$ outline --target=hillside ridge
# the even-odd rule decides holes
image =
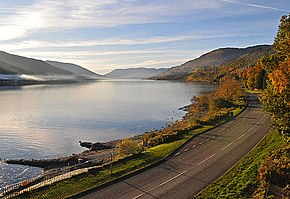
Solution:
[[[225,65],[246,55],[249,55],[253,53],[258,52],[262,55],[263,53],[267,54],[272,51],[272,45],[255,45],[257,46],[252,46],[244,48],[235,48],[231,47],[223,48],[219,48],[206,53],[197,58],[188,61],[178,66],[170,68],[157,76],[151,77],[152,79],[161,80],[179,80],[184,79],[187,75],[193,71],[200,69],[206,69],[212,67],[219,67]]]

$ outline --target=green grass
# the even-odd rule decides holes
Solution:
[[[237,116],[243,109],[237,108],[236,109],[231,112],[233,112],[233,116]]]
[[[213,125],[207,125],[200,128],[193,130],[187,132],[182,134],[174,141],[169,143],[165,143],[148,149],[144,152],[140,154],[130,156],[119,160],[113,163],[113,174],[110,173],[110,169],[109,164],[105,165],[101,168],[89,171],[89,172],[64,180],[53,185],[44,187],[21,195],[16,198],[52,198],[56,199],[61,198],[65,198],[93,188],[114,180],[155,163],[161,160],[166,157],[188,140],[193,136],[200,133],[210,129],[214,127]],[[217,121],[216,120],[215,125],[225,122],[226,118],[221,120]],[[234,115],[238,114],[242,109],[236,110]]]
[[[258,89],[252,90],[250,90],[246,89],[247,94],[248,93],[255,94],[261,94],[262,92],[263,91]]]
[[[271,151],[280,147],[285,144],[280,134],[276,131],[272,131],[266,136],[260,144],[236,165],[229,171],[212,184],[198,195],[198,198],[251,198],[252,194],[257,188],[260,183],[256,180],[257,176],[258,169],[264,159]]]
[[[110,174],[109,164],[103,167],[105,168],[90,171],[87,173],[59,182],[54,185],[49,186],[31,192],[20,196],[17,198],[64,198],[78,193],[83,191],[100,185],[113,180],[121,177],[132,172],[154,163],[160,160],[168,155],[174,150],[181,146],[185,142],[193,135],[202,130],[198,129],[199,130],[189,132],[188,134],[181,135],[179,139],[173,142],[163,144],[147,149],[146,152],[137,155],[133,155],[123,159],[114,162],[113,167],[113,175]],[[203,128],[206,129],[207,127]]]

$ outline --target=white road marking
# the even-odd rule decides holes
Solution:
[[[197,165],[199,165],[203,163],[214,156],[216,155],[214,154],[212,155],[198,163]]]
[[[148,190],[148,192],[157,188],[158,187],[160,187],[169,182],[188,172],[188,170],[186,170],[181,173],[160,184],[158,186],[151,188],[153,189]],[[262,121],[262,120],[266,114],[263,116],[258,123],[257,123],[252,127],[245,133],[240,136],[237,140],[241,139],[245,134],[249,132],[256,126],[260,124],[259,122]],[[198,163],[197,165],[199,165],[203,163],[211,158],[215,156],[215,154],[212,155]],[[142,193],[132,199],[135,199],[140,198],[142,196],[146,194],[147,193]],[[226,146],[220,150],[223,150],[227,148],[233,144],[235,142],[232,142]],[[216,138],[215,137],[220,135],[222,133],[218,133],[216,136],[212,136],[212,138]],[[252,111],[248,113],[247,115],[248,115],[252,112],[253,112],[253,109],[250,110]],[[202,144],[206,141],[203,141],[198,144]],[[197,145],[193,145],[192,148],[195,148],[196,146]],[[179,152],[174,155],[178,155],[181,153]],[[185,151],[189,150],[188,148],[186,149],[183,150]],[[239,123],[241,123],[246,119],[244,119]],[[209,139],[205,140],[207,141],[211,140]],[[224,132],[226,132],[225,130]]]
[[[139,198],[145,194],[142,194],[144,193],[140,194],[137,196],[132,199],[136,199]]]
[[[206,142],[210,140],[211,139],[206,139]]]
[[[246,133],[250,132],[255,126],[254,126],[250,128]]]
[[[255,126],[260,124],[261,120],[262,121],[266,114],[264,114],[257,124]]]
[[[253,126],[248,130],[247,131],[246,133],[250,132],[250,131],[258,125],[260,124],[260,123],[263,119],[265,115],[263,115],[261,119]]]
[[[189,149],[190,148],[186,148],[185,150],[184,148],[184,152],[188,151]]]
[[[162,183],[157,186],[160,187],[169,182],[184,174],[189,170],[185,170],[185,171],[173,177]]]
[[[212,138],[215,138],[217,136],[212,136]]]
[[[226,146],[220,150],[222,151],[227,148],[233,144],[233,142],[232,142]]]
[[[243,134],[239,137],[236,139],[238,140],[242,138],[245,134],[246,133]]]

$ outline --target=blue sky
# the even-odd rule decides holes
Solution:
[[[217,48],[226,47],[245,47],[260,44],[272,44],[277,31],[280,17],[290,12],[290,0],[284,0],[145,0],[108,0],[104,1],[98,0],[64,0],[60,1],[54,0],[2,0],[0,7],[0,50],[19,55],[45,60],[53,60],[78,64],[100,74],[103,74],[117,68],[146,67],[171,67],[198,57],[204,53]]]

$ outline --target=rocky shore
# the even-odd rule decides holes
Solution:
[[[109,155],[114,148],[115,148],[117,141],[112,141],[104,143],[96,142],[98,143],[84,142],[79,141],[81,147],[84,147],[90,149],[77,154],[73,154],[69,156],[52,159],[17,159],[5,160],[3,161],[9,164],[17,164],[31,166],[38,167],[42,168],[46,170],[60,168],[70,166],[78,165],[81,163],[89,163],[93,165],[98,165],[108,161],[109,159],[108,153]]]
[[[80,146],[83,147],[90,149],[92,151],[98,151],[103,150],[110,149],[114,148],[116,143],[110,142],[102,143],[98,142],[94,143],[90,142],[85,142],[79,141]]]

